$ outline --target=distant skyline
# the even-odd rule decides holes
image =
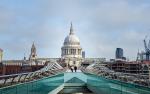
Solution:
[[[0,0],[0,46],[4,51],[4,59],[23,59],[25,53],[26,57],[28,58],[33,41],[37,49],[37,53],[38,57],[45,57],[52,58],[61,56],[61,47],[63,44],[64,39],[69,33],[70,26],[70,22],[72,21],[74,30],[75,30],[75,34],[79,37],[82,47],[86,54],[86,57],[104,57],[108,59],[115,58],[115,51],[118,47],[124,49],[124,56],[135,61],[138,49],[140,50],[144,50],[143,40],[147,35],[150,39],[150,33],[149,35],[150,29],[150,0]]]

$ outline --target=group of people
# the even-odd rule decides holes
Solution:
[[[74,71],[76,72],[77,70],[77,66],[73,66],[75,67],[71,66],[70,68],[71,72],[75,72]]]

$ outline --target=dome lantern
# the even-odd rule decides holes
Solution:
[[[70,31],[70,35],[73,35],[74,33],[72,23],[71,21]]]

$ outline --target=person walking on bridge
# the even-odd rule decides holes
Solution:
[[[74,67],[75,73],[77,70],[77,66]]]
[[[70,67],[71,71],[72,73],[73,71],[73,66]]]

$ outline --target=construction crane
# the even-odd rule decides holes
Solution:
[[[149,39],[148,48],[150,51],[150,41]]]
[[[146,41],[147,35],[144,40],[144,44],[146,57],[146,60],[150,60],[149,56],[150,58],[150,39],[148,43],[148,45]]]

